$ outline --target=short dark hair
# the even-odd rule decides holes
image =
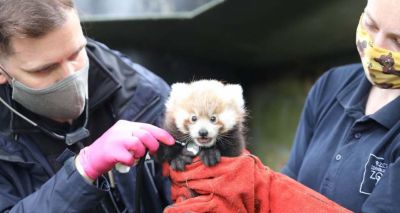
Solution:
[[[13,49],[10,41],[12,37],[17,37],[38,38],[48,33],[57,27],[62,25],[66,20],[66,15],[65,11],[68,9],[74,9],[74,5],[73,0],[0,0],[0,56],[7,56],[13,53]]]

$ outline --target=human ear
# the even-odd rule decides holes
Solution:
[[[4,70],[3,64],[5,63],[4,58],[4,56],[3,58],[0,52],[0,85],[2,85],[6,83],[7,83],[7,78],[6,74]]]
[[[5,75],[1,70],[0,72],[0,85],[7,83],[7,79]]]

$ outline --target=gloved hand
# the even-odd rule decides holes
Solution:
[[[175,143],[174,138],[166,131],[150,124],[140,123],[120,120],[104,133],[103,135],[90,145],[81,150],[77,158],[76,162],[81,164],[77,168],[81,167],[88,178],[94,180],[102,174],[112,169],[116,163],[121,163],[128,166],[132,166],[136,160],[144,156],[145,154],[146,148],[152,153],[156,152],[159,146],[159,141],[167,145],[171,145]]]

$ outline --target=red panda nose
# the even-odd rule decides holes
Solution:
[[[200,129],[199,134],[201,137],[207,137],[208,135],[208,131],[205,129]]]

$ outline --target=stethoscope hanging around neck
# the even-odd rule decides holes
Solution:
[[[48,129],[42,126],[30,119],[25,116],[21,113],[16,110],[0,97],[0,102],[16,115],[26,121],[33,126],[40,129],[43,132],[47,135],[58,140],[60,140],[64,141],[66,145],[70,146],[85,138],[89,137],[90,133],[88,129],[86,128],[87,126],[89,115],[88,101],[86,98],[85,103],[85,120],[83,126],[79,128],[72,132],[62,135]]]

